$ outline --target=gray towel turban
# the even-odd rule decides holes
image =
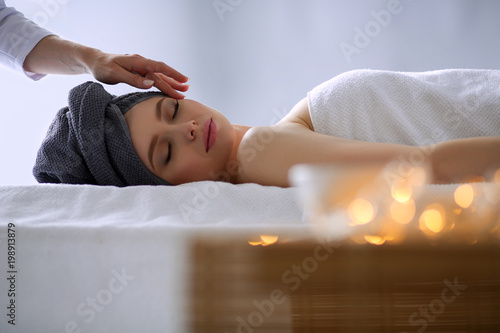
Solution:
[[[69,106],[62,109],[56,115],[38,152],[35,165],[33,169],[33,174],[39,183],[55,183],[123,186],[144,185],[169,185],[169,183],[157,177],[149,171],[139,158],[132,144],[129,131],[123,114],[136,104],[149,98],[156,96],[166,96],[159,92],[138,92],[116,97],[105,91],[102,85],[94,82],[87,82],[72,89],[69,94]]]

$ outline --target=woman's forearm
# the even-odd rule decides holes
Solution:
[[[90,73],[89,68],[89,60],[101,52],[98,50],[51,35],[42,39],[28,55],[25,60],[23,66],[26,71],[41,74],[79,74]]]
[[[295,124],[272,127],[259,127],[249,130],[241,142],[238,151],[238,160],[242,174],[241,182],[254,182],[265,185],[289,186],[287,174],[289,169],[294,165],[301,163],[312,164],[325,163],[348,167],[354,163],[360,164],[375,163],[384,164],[393,161],[411,161],[418,160],[419,165],[425,163],[430,165],[433,176],[433,183],[452,183],[465,182],[476,176],[484,176],[500,167],[500,137],[467,138],[448,141],[429,146],[412,146],[382,143],[355,141],[322,135]]]
[[[500,168],[500,137],[480,137],[474,138],[461,139],[443,142],[432,146],[432,151],[430,160],[432,165],[434,183],[465,182],[475,177],[481,177],[486,176],[491,173]]]

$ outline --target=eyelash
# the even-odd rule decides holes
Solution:
[[[176,100],[176,103],[173,115],[172,114],[172,119],[174,119],[178,112],[179,108],[179,102],[180,101]]]
[[[169,141],[168,146],[168,152],[165,162],[166,165],[170,160],[171,158],[171,144]]]
[[[169,141],[168,146],[168,152],[167,156],[165,160],[165,164],[166,164],[170,161],[171,157],[171,144]],[[178,112],[179,108],[179,102],[180,101],[176,100],[176,104],[174,110],[174,112],[172,116],[172,121],[175,118]]]

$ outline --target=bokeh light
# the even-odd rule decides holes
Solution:
[[[367,200],[362,198],[357,198],[351,202],[348,208],[348,213],[349,217],[353,223],[360,225],[368,223],[373,219],[375,212],[373,205]]]
[[[259,238],[261,239],[254,241],[248,241],[248,245],[249,244],[253,246],[259,246],[257,245],[267,246],[276,243],[278,240],[278,236],[266,235],[260,235]]]
[[[406,224],[410,222],[413,218],[415,214],[415,203],[412,199],[405,202],[393,201],[390,207],[390,214],[393,220],[401,224]]]
[[[411,199],[411,198],[413,191],[411,184],[409,184],[409,182],[404,181],[400,181],[392,185],[391,190],[391,194],[394,200],[398,202],[402,203],[406,202]]]
[[[374,235],[365,235],[364,238],[366,241],[372,244],[377,245],[381,245],[385,243],[385,239],[382,237]]]
[[[423,212],[420,217],[419,224],[421,230],[428,234],[435,234],[440,232],[444,227],[445,216],[444,215],[444,211],[441,206],[436,204],[437,205],[431,205],[426,208]]]
[[[464,208],[468,208],[472,203],[474,199],[474,191],[471,185],[469,184],[464,184],[462,185],[461,185],[455,190],[454,195],[455,202],[461,207]]]

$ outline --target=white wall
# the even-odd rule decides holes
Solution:
[[[342,72],[357,68],[417,71],[447,68],[500,68],[500,2],[493,0],[413,0],[365,0],[361,1],[321,0],[300,1],[296,0],[151,0],[147,1],[117,0],[7,0],[7,5],[16,7],[29,18],[47,19],[45,27],[66,38],[113,53],[136,53],[165,62],[192,78],[188,97],[217,108],[233,122],[251,125],[268,125],[279,119],[314,86]],[[88,76],[49,76],[38,82],[32,82],[19,74],[0,67],[0,171],[0,185],[36,184],[31,172],[37,150],[56,111],[66,105],[67,92],[74,86],[92,78]],[[108,86],[110,93],[119,94],[133,90],[124,85]],[[342,47],[357,51],[348,56],[342,51]],[[369,40],[358,32],[367,30]],[[229,10],[222,12],[224,3]]]

